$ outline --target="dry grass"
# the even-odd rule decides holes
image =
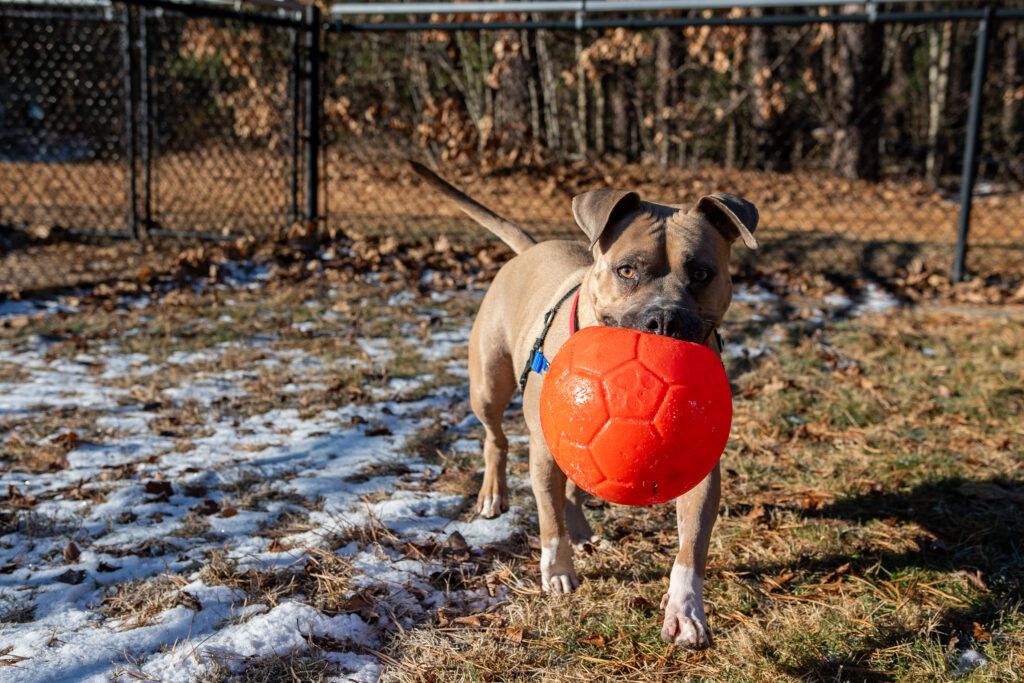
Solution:
[[[181,588],[186,582],[178,576],[163,575],[152,579],[136,579],[117,585],[104,599],[102,604],[105,616],[122,620],[121,629],[128,630],[153,624],[164,611],[180,604],[195,608],[199,607],[195,599],[182,592]]]
[[[235,561],[228,559],[225,552],[213,552],[200,571],[198,578],[210,585],[223,585],[246,593],[244,605],[259,604],[275,607],[286,598],[299,599],[329,614],[364,610],[366,598],[358,592],[353,593],[349,585],[353,570],[349,562],[329,549],[315,547],[305,549],[306,556],[300,570],[284,569],[269,571],[258,571],[254,569],[240,570]]]
[[[793,340],[732,375],[736,400],[732,441],[725,457],[725,497],[712,545],[706,596],[717,648],[704,652],[677,651],[660,641],[660,603],[676,543],[672,508],[597,507],[590,517],[611,548],[577,558],[584,585],[570,598],[547,596],[536,590],[536,551],[526,560],[511,558],[503,578],[511,597],[497,613],[473,624],[429,624],[396,638],[388,652],[398,661],[387,669],[389,681],[499,680],[724,680],[733,681],[936,680],[952,675],[963,652],[974,648],[990,659],[970,680],[1018,680],[1024,657],[1024,493],[1021,415],[1024,411],[1024,326],[999,316],[963,318],[917,312],[841,323],[806,335],[800,325],[786,327]]]
[[[951,676],[963,651],[973,647],[992,661],[969,680],[1018,680],[1024,661],[1024,478],[1021,474],[1024,400],[1024,325],[994,308],[991,315],[964,316],[922,311],[816,325],[807,322],[822,285],[811,277],[800,283],[807,300],[788,302],[773,320],[738,317],[729,328],[728,343],[758,345],[775,336],[771,352],[730,364],[735,400],[733,437],[723,463],[726,492],[713,540],[706,596],[717,649],[699,653],[680,652],[660,642],[660,602],[676,541],[671,507],[632,509],[592,502],[590,517],[609,547],[579,557],[583,587],[569,599],[540,593],[536,549],[523,536],[479,553],[401,539],[379,522],[352,527],[312,548],[292,547],[289,537],[311,530],[306,512],[319,503],[288,498],[255,476],[236,477],[204,495],[235,508],[259,508],[272,500],[298,504],[262,530],[272,550],[302,551],[304,563],[272,571],[243,570],[220,551],[205,559],[197,578],[243,591],[245,605],[274,605],[297,598],[330,614],[353,612],[374,624],[391,609],[385,587],[353,584],[356,569],[335,551],[353,542],[366,550],[441,563],[430,581],[435,590],[484,589],[509,596],[487,613],[473,614],[455,603],[395,635],[382,657],[389,680],[720,680],[735,681],[936,680]],[[159,363],[174,353],[216,348],[225,341],[260,338],[271,348],[313,353],[325,363],[321,389],[287,393],[290,373],[279,366],[262,367],[265,351],[240,346],[214,360],[197,360],[140,382],[111,380],[151,413],[150,430],[178,439],[179,449],[207,429],[204,410],[187,401],[175,406],[161,392],[204,374],[238,370],[247,373],[245,395],[217,403],[217,415],[243,417],[292,407],[309,416],[343,404],[369,401],[391,378],[434,374],[437,383],[464,383],[444,372],[444,362],[423,362],[412,343],[389,345],[395,360],[371,364],[355,340],[394,335],[395,328],[421,344],[450,317],[461,326],[476,302],[468,296],[428,305],[444,313],[428,323],[411,306],[387,304],[407,283],[374,286],[322,277],[233,293],[230,305],[216,290],[173,290],[144,312],[111,313],[100,298],[74,316],[31,319],[10,334],[12,345],[30,345],[34,334],[47,338],[51,357],[98,356],[111,338]],[[469,410],[465,405],[431,409],[419,416],[432,425],[404,443],[404,452],[443,467],[436,480],[412,475],[401,458],[349,474],[352,479],[396,477],[395,487],[464,494],[470,504],[479,485],[479,456],[453,450],[449,417]],[[95,414],[68,409],[0,421],[5,456],[0,467],[49,468],[39,449],[50,436],[71,430],[82,440],[106,441],[117,436],[90,431]],[[146,625],[175,604],[195,607],[177,579],[165,577],[123,585],[110,594],[103,609],[130,625]],[[332,672],[322,655],[337,644],[316,641],[304,656],[247,660],[242,674],[214,665],[206,676],[212,680],[321,680]],[[8,491],[10,510],[0,510],[0,528],[35,538],[76,535],[75,524],[38,515],[17,491]],[[202,515],[190,514],[175,534],[126,548],[93,548],[116,557],[158,555],[180,550],[181,538],[208,534]],[[99,501],[108,485],[140,476],[133,462],[103,472],[102,480],[44,494]],[[531,507],[524,445],[514,441],[509,464],[513,505]],[[7,620],[31,619],[21,604],[0,605]],[[335,291],[328,305],[310,306],[307,301],[327,286]],[[355,357],[365,365],[343,369],[331,363]],[[523,434],[522,419],[509,416],[510,432]],[[341,316],[325,324],[327,309]],[[292,323],[313,323],[304,332]]]

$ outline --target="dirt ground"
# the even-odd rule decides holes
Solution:
[[[759,207],[761,250],[741,253],[742,262],[767,269],[787,267],[852,276],[899,277],[916,268],[948,274],[952,262],[959,208],[955,186],[936,187],[914,180],[889,180],[879,183],[852,182],[819,171],[778,174],[718,168],[667,169],[641,164],[604,164],[587,161],[536,168],[497,170],[488,173],[452,167],[438,169],[444,176],[498,212],[543,237],[576,237],[570,206],[573,195],[595,187],[620,186],[638,190],[644,197],[684,206],[713,191],[729,191],[750,199]],[[153,226],[170,230],[273,238],[290,228],[289,168],[283,157],[211,148],[206,152],[161,156],[153,170]],[[403,240],[447,237],[473,243],[485,238],[480,229],[422,184],[398,153],[331,148],[325,154],[321,209],[324,231],[356,237],[385,236]],[[127,184],[124,169],[118,163],[56,164],[6,162],[0,165],[0,224],[23,225],[46,242],[59,241],[62,227],[102,232],[125,232]],[[1019,281],[1024,273],[1024,194],[983,187],[974,201],[967,271],[983,278]],[[82,273],[96,270],[103,257],[76,249],[69,253],[37,248],[30,257],[0,240],[0,284],[5,292],[51,286],[57,275],[67,274],[69,284],[85,281]],[[150,247],[119,249],[118,268],[155,267],[161,256]]]

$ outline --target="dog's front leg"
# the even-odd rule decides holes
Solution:
[[[696,648],[710,647],[712,641],[705,617],[703,598],[703,581],[711,532],[717,516],[720,497],[720,469],[718,465],[697,487],[677,499],[677,517],[680,540],[680,548],[671,572],[669,589],[662,599],[661,606],[666,612],[661,636],[664,641],[680,646]]]
[[[530,469],[531,483],[537,506],[541,540],[541,558],[540,563],[543,590],[551,592],[570,593],[580,585],[574,569],[572,555],[573,551],[565,520],[566,496],[566,476],[557,465],[544,442],[543,437],[539,435],[531,435],[530,448]]]

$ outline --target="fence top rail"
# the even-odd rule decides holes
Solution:
[[[649,12],[679,10],[706,10],[746,8],[824,7],[855,4],[863,6],[867,12],[874,12],[881,3],[874,0],[855,2],[847,0],[512,0],[508,2],[476,1],[454,3],[450,2],[383,2],[337,3],[330,6],[330,14],[336,16],[367,15],[456,14],[500,14],[512,12],[553,13]],[[958,0],[921,0],[927,4],[949,4]]]
[[[173,3],[187,6],[229,8],[241,11],[247,7],[261,7],[266,9],[300,11],[307,6],[297,0],[185,0]],[[37,5],[51,7],[110,7],[115,4],[115,0],[0,0],[0,7],[7,5],[30,6]],[[133,4],[128,0],[127,4]]]

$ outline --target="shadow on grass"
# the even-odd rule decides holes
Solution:
[[[932,536],[919,539],[919,550],[910,552],[856,551],[813,558],[799,558],[792,562],[739,568],[754,575],[771,576],[794,570],[805,574],[829,574],[849,564],[851,574],[860,575],[880,569],[883,575],[898,575],[909,570],[928,570],[960,575],[979,588],[979,597],[962,606],[942,607],[932,631],[934,638],[951,652],[956,644],[974,646],[975,623],[991,627],[1024,601],[1024,479],[973,480],[950,478],[920,484],[907,490],[874,492],[845,498],[816,510],[798,510],[802,517],[848,521],[859,525],[875,520],[916,523]],[[879,628],[877,635],[859,641],[845,652],[823,654],[815,648],[791,654],[782,662],[775,653],[778,669],[803,680],[882,681],[898,678],[890,672],[871,667],[871,654],[920,641],[921,634],[895,624]]]
[[[909,567],[947,571],[981,572],[986,581],[1011,585],[1019,592],[1024,584],[1024,480],[999,478],[984,480],[950,478],[920,484],[907,490],[874,492],[841,499],[819,509],[801,511],[802,516],[845,520],[862,523],[872,520],[891,520],[895,522],[914,522],[934,536],[934,540],[925,541],[918,552],[874,555],[862,558],[840,555],[833,558],[841,564],[850,561],[856,564],[881,563],[882,568],[893,571]],[[834,569],[827,560],[820,560],[823,570]]]

